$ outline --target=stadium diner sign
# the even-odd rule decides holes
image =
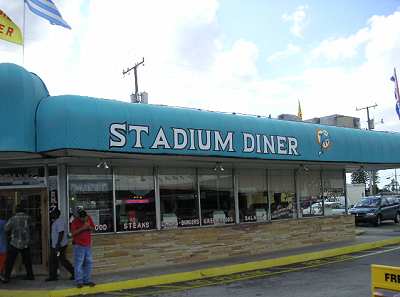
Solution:
[[[109,149],[132,147],[136,151],[152,149],[188,150],[189,151],[215,151],[250,153],[263,154],[290,155],[296,156],[300,155],[299,147],[297,138],[292,136],[278,135],[267,135],[248,132],[241,132],[238,134],[231,131],[223,132],[218,130],[170,127],[166,128],[162,127],[152,130],[150,126],[130,124],[126,123],[112,123],[109,127]]]

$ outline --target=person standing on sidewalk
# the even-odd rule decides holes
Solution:
[[[2,278],[4,273],[6,257],[7,247],[7,238],[6,233],[4,228],[6,223],[6,221],[3,216],[4,215],[0,215],[0,277]]]
[[[11,233],[11,238],[7,255],[5,272],[3,282],[5,283],[9,282],[11,273],[18,253],[22,255],[23,262],[25,266],[26,272],[25,280],[34,280],[31,257],[30,249],[31,237],[31,217],[25,213],[24,207],[19,203],[16,208],[16,214],[8,220],[4,227],[5,231]]]
[[[49,276],[45,281],[55,281],[59,278],[57,276],[57,272],[59,265],[59,261],[71,275],[70,279],[74,279],[74,269],[72,265],[66,257],[66,251],[68,244],[68,239],[67,235],[68,229],[65,220],[60,216],[61,214],[60,210],[56,208],[52,213],[52,217],[54,220],[51,227],[51,248],[50,253],[49,272]]]
[[[73,240],[74,252],[75,281],[78,288],[81,288],[85,285],[92,287],[95,286],[95,283],[91,281],[91,275],[92,267],[93,259],[92,261],[91,238],[91,233],[94,229],[94,224],[90,216],[83,209],[79,208],[77,212],[78,216],[72,221],[71,228],[72,236]]]

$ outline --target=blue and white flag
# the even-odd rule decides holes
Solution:
[[[395,67],[394,69],[394,75],[389,79],[394,82],[395,86],[394,93],[396,101],[396,112],[400,120],[400,93],[397,76]]]
[[[57,25],[70,29],[72,29],[62,17],[56,6],[52,0],[25,0],[25,2],[33,13],[47,20],[53,25]]]

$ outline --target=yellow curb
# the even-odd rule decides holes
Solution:
[[[246,272],[255,270],[287,265],[313,260],[337,256],[372,249],[389,245],[400,244],[400,237],[373,242],[365,243],[337,248],[272,259],[251,262],[224,266],[171,274],[162,275],[109,283],[100,284],[92,288],[86,287],[80,289],[74,288],[55,290],[0,290],[0,297],[61,297],[100,293],[114,291],[140,288],[175,283],[238,273]]]

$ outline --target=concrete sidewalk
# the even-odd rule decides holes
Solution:
[[[17,278],[6,284],[0,284],[0,297],[37,297],[49,297],[74,296],[82,294],[90,294],[155,286],[225,275],[292,264],[307,261],[347,254],[389,245],[400,244],[400,234],[396,225],[395,229],[359,228],[355,240],[313,246],[253,256],[232,258],[187,265],[182,265],[163,267],[155,267],[112,274],[96,275],[93,280],[98,284],[94,288],[85,287],[77,290],[73,281],[62,279],[56,282],[45,282],[46,275],[37,275],[35,281],[28,281]]]

